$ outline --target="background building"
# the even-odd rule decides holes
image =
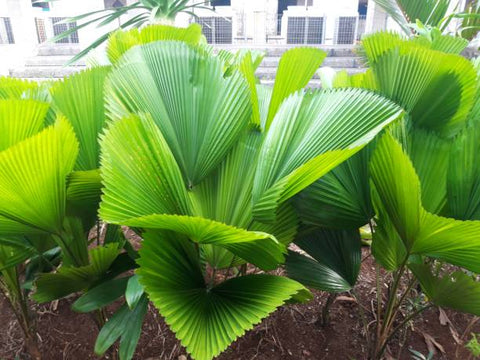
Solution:
[[[366,33],[388,28],[395,28],[396,24],[371,0],[215,0],[209,5],[212,10],[202,9],[195,10],[196,17],[180,14],[176,20],[177,25],[185,26],[194,21],[199,22],[203,27],[203,32],[210,43],[225,47],[259,46],[278,47],[306,44],[332,47],[337,46],[345,47],[352,46]],[[66,30],[73,25],[58,23],[65,18],[92,11],[124,5],[135,0],[60,0],[43,5],[33,4],[34,0],[0,0],[0,74],[6,74],[9,69],[21,66],[31,57],[37,54],[70,55],[91,43],[108,29],[89,26],[73,33],[67,38],[56,43],[52,43],[47,40]],[[110,30],[118,27],[119,23],[127,21],[126,17],[110,25]]]

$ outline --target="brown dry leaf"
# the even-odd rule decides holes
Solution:
[[[353,302],[357,302],[355,298],[346,296],[340,296],[336,297],[335,301],[342,301]]]
[[[451,321],[450,320],[443,309],[439,307],[439,320],[441,325],[444,326],[448,324],[449,325],[451,325]]]
[[[429,352],[437,353],[437,349],[444,354],[445,354],[445,351],[442,345],[437,342],[432,336],[427,333],[423,332],[422,334],[423,336]]]
[[[443,309],[439,307],[439,320],[442,326],[448,325],[451,334],[454,340],[457,344],[461,344],[462,342],[458,333],[453,324],[448,317],[446,313]]]

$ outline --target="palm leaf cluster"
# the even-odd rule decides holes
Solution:
[[[399,117],[402,111],[398,105],[372,92],[360,89],[335,89],[311,92],[303,89],[326,56],[321,50],[310,48],[292,49],[281,58],[275,87],[258,85],[254,73],[263,56],[257,52],[243,51],[235,55],[223,51],[214,56],[195,24],[185,30],[162,25],[113,34],[107,47],[112,66],[94,67],[54,84],[42,85],[2,78],[0,90],[5,98],[0,105],[2,135],[0,157],[1,176],[0,180],[2,249],[9,269],[33,256],[45,257],[47,252],[58,248],[59,260],[36,277],[34,299],[40,302],[51,301],[78,292],[84,293],[72,306],[75,311],[87,312],[99,310],[125,295],[125,303],[104,326],[98,336],[95,351],[101,355],[119,338],[121,359],[132,358],[149,298],[195,359],[212,359],[239,336],[287,301],[306,301],[312,296],[303,285],[293,280],[268,274],[284,262],[288,245],[297,234],[298,218],[289,199],[364,147],[385,126]],[[119,226],[128,226],[144,238],[138,254],[125,239]],[[88,235],[96,221],[100,239]],[[247,263],[257,268],[256,274],[245,271]],[[97,212],[102,221],[109,224],[106,230],[97,222]],[[125,273],[136,268],[136,276]]]
[[[414,273],[430,300],[439,305],[477,314],[480,286],[476,279],[465,275],[465,271],[478,273],[480,221],[478,214],[479,199],[477,185],[479,177],[477,162],[478,146],[478,66],[476,60],[470,61],[458,55],[464,49],[460,46],[454,51],[449,36],[445,36],[444,47],[413,39],[406,39],[396,33],[384,32],[364,37],[361,49],[370,67],[364,74],[349,76],[339,72],[331,82],[335,88],[366,88],[377,92],[401,105],[405,112],[403,119],[397,122],[360,152],[340,165],[295,197],[295,205],[303,225],[295,242],[312,257],[292,253],[286,261],[290,276],[312,287],[328,291],[339,292],[353,288],[360,264],[359,257],[360,251],[353,239],[358,236],[358,228],[367,224],[374,228],[372,250],[377,262],[394,274],[406,266]],[[441,276],[432,270],[441,263],[453,264],[464,270]]]
[[[0,78],[0,203],[0,262],[3,286],[17,289],[19,263],[35,264],[33,298],[42,303],[77,293],[82,294],[71,307],[78,312],[103,311],[104,307],[120,299],[123,303],[101,328],[94,348],[98,355],[105,353],[118,339],[120,359],[132,358],[150,299],[194,359],[211,359],[285,302],[304,302],[312,297],[307,287],[333,292],[350,291],[356,283],[361,261],[359,227],[369,223],[373,229],[372,251],[377,261],[392,273],[406,266],[418,279],[426,294],[437,304],[479,314],[479,284],[463,272],[439,276],[430,270],[434,262],[447,262],[472,272],[479,272],[479,207],[477,158],[478,154],[478,63],[459,57],[465,43],[445,34],[433,41],[406,39],[394,33],[380,33],[363,39],[363,53],[370,67],[366,73],[351,76],[339,72],[323,90],[304,89],[327,54],[316,48],[294,48],[282,56],[273,88],[259,84],[254,74],[263,54],[251,51],[212,53],[196,25],[181,30],[165,25],[155,25],[113,34],[106,48],[112,65],[94,67],[53,84],[37,84],[14,79]],[[138,252],[122,234],[125,225],[143,239]],[[289,278],[270,273],[285,262]],[[292,242],[305,251],[301,254],[287,249]]]

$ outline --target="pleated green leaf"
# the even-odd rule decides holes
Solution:
[[[223,77],[223,64],[220,59],[203,55],[184,43],[168,41],[151,43],[131,49],[122,59],[110,75],[107,89],[108,109],[112,118],[118,119],[132,112],[149,112],[162,133],[176,160],[189,186],[194,186],[207,176],[219,163],[233,146],[239,136],[247,127],[251,118],[250,94],[248,86],[242,75],[237,72],[227,78]]]
[[[283,54],[280,60],[275,78],[275,82],[269,106],[268,116],[264,127],[268,130],[277,112],[284,100],[297,91],[304,88],[308,83],[327,55],[324,51],[313,47],[303,48],[299,47],[290,49]]]
[[[408,112],[414,126],[435,131],[446,137],[452,137],[465,126],[467,116],[472,107],[476,89],[476,73],[471,63],[463,57],[457,55],[447,54],[408,44],[403,45],[384,54],[372,66],[373,74],[376,80],[376,88],[384,95],[401,105]]]
[[[261,128],[265,129],[267,121],[268,115],[269,105],[271,101],[273,90],[274,89],[270,86],[257,84],[256,88],[257,92]]]
[[[88,265],[77,267],[69,267],[63,266],[55,273],[49,273],[41,274],[36,283],[36,291],[33,297],[36,301],[41,303],[50,301],[61,298],[75,292],[87,289],[97,281],[105,274],[117,256],[119,251],[117,244],[109,244],[109,245],[97,247],[89,251],[90,261]]]
[[[406,39],[403,35],[394,31],[380,31],[373,34],[368,34],[362,37],[361,47],[359,49],[359,54],[363,56],[364,61],[370,64],[377,62],[379,58],[387,52],[405,43]]]
[[[15,241],[15,246],[8,246],[4,245],[2,239],[0,239],[0,272],[13,267],[17,266],[36,254],[37,254],[37,250],[33,247],[27,243],[20,241]]]
[[[448,211],[449,216],[462,220],[480,220],[480,159],[479,132],[476,127],[469,126],[460,134],[455,138],[450,155],[449,160],[447,183]]]
[[[464,49],[468,46],[469,42],[465,39],[461,37],[455,37],[455,36],[439,34],[432,39],[431,45],[431,49],[441,51],[447,53],[455,54],[460,55]]]
[[[441,213],[446,204],[447,192],[447,171],[451,146],[451,142],[441,138],[433,132],[429,132],[420,129],[416,129],[408,134],[408,153],[416,172],[419,177],[421,186],[422,202],[425,209],[430,212],[436,214]]]
[[[34,135],[43,129],[47,113],[50,106],[46,103],[33,100],[7,99],[0,99],[0,127],[2,130],[0,137],[0,152],[13,145]]]
[[[376,207],[377,210],[385,210],[378,214],[378,222],[382,222],[384,217],[393,226],[407,249],[407,254],[418,254],[437,258],[476,272],[480,272],[480,264],[478,260],[480,253],[480,240],[478,236],[480,229],[480,221],[461,221],[438,216],[429,213],[422,207],[421,200],[420,181],[411,162],[408,157],[403,151],[400,144],[387,132],[380,140],[372,159],[371,168],[373,190],[377,192],[375,199],[382,203],[382,208]]]
[[[254,215],[257,220],[265,222],[274,221],[277,206],[310,185],[319,178],[357,152],[365,145],[386,125],[400,116],[401,111],[398,106],[378,95],[359,89],[336,89],[309,94],[296,93],[288,98],[281,106],[267,134],[261,150],[253,189]]]
[[[359,52],[366,61],[371,64],[375,63],[384,54],[397,47],[404,46],[412,48],[416,46],[439,51],[446,53],[460,55],[463,50],[468,46],[468,41],[462,38],[442,34],[438,31],[431,30],[431,39],[424,36],[419,36],[412,38],[408,38],[394,31],[382,31],[362,37],[361,47]]]
[[[68,205],[72,207],[77,207],[85,209],[92,208],[96,213],[100,199],[102,186],[101,181],[100,170],[90,170],[88,171],[74,171],[68,176],[67,183],[67,197]]]
[[[369,163],[372,146],[368,146],[338,166],[301,192],[294,199],[294,203],[302,223],[315,226],[342,229],[340,228],[353,229],[358,228],[366,224],[374,216],[374,212],[370,196],[369,175]]]
[[[412,34],[409,24],[414,23],[418,20],[426,25],[437,26],[446,15],[451,1],[449,0],[373,0],[382,8],[397,22],[406,34]]]
[[[191,213],[191,206],[184,181],[174,157],[160,131],[150,117],[131,116],[114,123],[108,130],[102,141],[102,163],[101,172],[104,188],[104,192],[99,214],[103,220],[116,224],[122,224],[129,219],[154,214],[182,214],[186,215]]]
[[[403,263],[408,255],[406,247],[395,226],[388,216],[384,216],[387,212],[384,202],[380,200],[378,193],[376,191],[372,191],[372,201],[375,211],[379,216],[376,220],[376,225],[372,237],[371,251],[375,259],[382,267],[388,271],[396,271]]]
[[[78,146],[73,130],[66,120],[60,118],[55,125],[51,126],[37,134],[10,147],[0,153],[0,214],[19,223],[45,231],[58,234],[62,231],[62,227],[65,210],[66,188],[66,177],[72,170],[77,156]]]
[[[185,42],[190,45],[195,45],[199,44],[203,37],[200,25],[195,23],[186,28],[182,28],[166,25],[155,24],[147,26],[141,29],[134,28],[127,31],[120,30],[113,33],[109,38],[106,50],[108,57],[112,64],[115,64],[121,57],[127,51],[134,46],[148,43],[158,41],[172,40]]]
[[[214,245],[225,248],[246,261],[252,263],[265,270],[274,270],[284,259],[283,254],[285,250],[284,246],[277,241],[273,235],[257,231],[249,231],[222,223],[199,217],[172,215],[163,215],[155,214],[148,216],[126,220],[122,223],[128,226],[149,229],[153,229],[170,230],[180,234],[186,235],[191,240],[200,244]]]
[[[309,255],[308,257],[296,252],[290,251],[286,263],[287,271],[289,277],[300,282],[305,285],[322,291],[337,292],[349,291],[355,285],[360,268],[361,260],[361,242],[360,235],[358,230],[329,230],[316,228],[300,233],[295,241],[297,245]]]
[[[156,233],[155,236],[146,236],[140,254],[138,275],[150,298],[192,357],[197,360],[210,360],[224,350],[236,339],[293,296],[306,289],[300,284],[287,278],[268,275],[253,275],[234,278],[208,289],[203,278],[200,265],[193,246],[174,236],[165,236],[159,239]]]
[[[38,83],[34,81],[30,81],[28,80],[10,77],[0,77],[0,98],[7,99],[20,99],[26,94],[38,88]]]
[[[447,307],[456,310],[469,313],[476,315],[480,315],[480,283],[464,273],[459,271],[441,277],[437,277],[433,275],[428,265],[417,265],[413,264],[409,267],[415,275],[430,300],[435,304],[442,307]]]
[[[99,155],[100,151],[99,136],[105,124],[104,85],[106,76],[111,69],[108,67],[95,67],[75,74],[56,83],[51,89],[53,105],[56,111],[64,115],[72,125],[79,143],[79,153],[75,169],[83,171],[97,169],[99,166]]]

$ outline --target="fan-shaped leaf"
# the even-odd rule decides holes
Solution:
[[[45,123],[45,119],[50,106],[46,103],[32,100],[0,99],[0,127],[2,130],[0,137],[0,152],[13,145],[34,135],[44,128]]]
[[[162,40],[172,40],[181,41],[191,45],[197,45],[203,37],[200,25],[195,23],[186,28],[182,28],[166,25],[162,25],[156,24],[147,26],[141,29],[134,28],[128,31],[116,31],[109,38],[106,51],[109,59],[114,65],[121,57],[127,51],[134,46]]]
[[[65,210],[66,186],[66,177],[72,170],[78,150],[78,145],[71,127],[64,119],[59,119],[56,124],[31,137],[12,146],[0,153],[0,214],[10,219],[37,229],[58,234],[62,231],[62,227]]]
[[[102,176],[104,188],[104,193],[100,209],[100,215],[105,221],[120,224],[129,219],[152,214],[174,213],[179,214],[190,214],[191,205],[187,193],[179,168],[165,140],[151,118],[147,117],[130,116],[113,124],[107,132],[102,141]]]
[[[268,116],[264,127],[268,130],[277,112],[284,100],[297,91],[304,88],[308,83],[327,55],[325,52],[316,48],[310,47],[308,48],[294,48],[287,51],[281,57],[276,75],[272,94],[268,112]]]
[[[334,292],[339,292],[348,291],[355,285],[360,267],[361,261],[361,244],[359,230],[339,230],[309,229],[308,231],[300,232],[295,242],[299,247],[307,253],[310,257],[291,251],[289,253],[286,264],[289,277],[298,281],[307,286],[320,290]]]
[[[101,278],[105,273],[118,255],[118,244],[111,244],[101,247],[96,247],[89,251],[90,259],[90,264],[78,267],[68,267],[64,266],[59,269],[57,273],[48,273],[40,275],[36,283],[37,289],[33,297],[37,302],[48,302],[88,288]]]
[[[387,133],[379,142],[372,159],[371,165],[372,183],[379,196],[374,198],[382,203],[383,208],[375,207],[385,212],[379,213],[379,223],[385,217],[396,230],[406,247],[407,253],[425,255],[441,259],[476,272],[480,272],[480,265],[478,261],[480,254],[480,240],[478,236],[480,229],[480,221],[462,221],[441,217],[429,213],[421,206],[420,182],[412,164],[407,156],[403,151],[399,143],[395,141],[391,135]]]
[[[184,43],[167,41],[147,44],[130,50],[122,59],[109,77],[108,98],[108,108],[113,118],[118,119],[131,112],[147,112],[151,114],[174,155],[185,178],[190,186],[196,185],[214,169],[232,147],[239,136],[247,127],[251,116],[250,95],[247,84],[243,77],[238,72],[227,78],[222,77],[222,63],[218,58],[204,56]]]
[[[332,228],[341,228],[354,229],[365,225],[374,215],[373,207],[370,198],[369,175],[369,163],[372,146],[368,146],[338,166],[297,195],[294,199],[294,203],[302,223],[309,225]]]
[[[262,145],[253,189],[254,215],[260,221],[271,221],[275,219],[275,211],[280,204],[308,186],[339,164],[357,152],[387,124],[400,116],[401,110],[393,103],[375,94],[360,89],[346,89],[344,90],[332,90],[308,94],[297,93],[289,97],[281,106]]]
[[[414,126],[436,131],[446,137],[453,137],[465,124],[467,116],[471,109],[476,89],[476,74],[472,64],[461,56],[447,54],[408,44],[391,50],[379,58],[372,66],[373,74],[376,80],[375,88],[381,93],[401,105],[408,112]]]
[[[140,267],[137,271],[141,282],[153,302],[192,357],[197,360],[209,360],[220,353],[232,342],[293,296],[305,289],[302,285],[287,278],[267,275],[255,275],[233,278],[211,288],[206,287],[195,251],[192,245],[173,236],[163,236],[159,239],[157,234],[146,236],[141,250]]]
[[[105,123],[104,88],[105,77],[110,70],[110,67],[96,67],[75,74],[61,81],[57,82],[51,89],[53,104],[56,111],[62,113],[69,120],[72,125],[79,142],[79,153],[75,169],[83,171],[97,169],[99,166],[99,156],[100,150],[99,139],[99,135]]]
[[[453,274],[442,277],[435,277],[427,265],[419,265],[413,264],[409,266],[413,272],[427,295],[432,302],[439,306],[446,307],[480,316],[480,283],[464,273],[460,271],[454,272]]]

